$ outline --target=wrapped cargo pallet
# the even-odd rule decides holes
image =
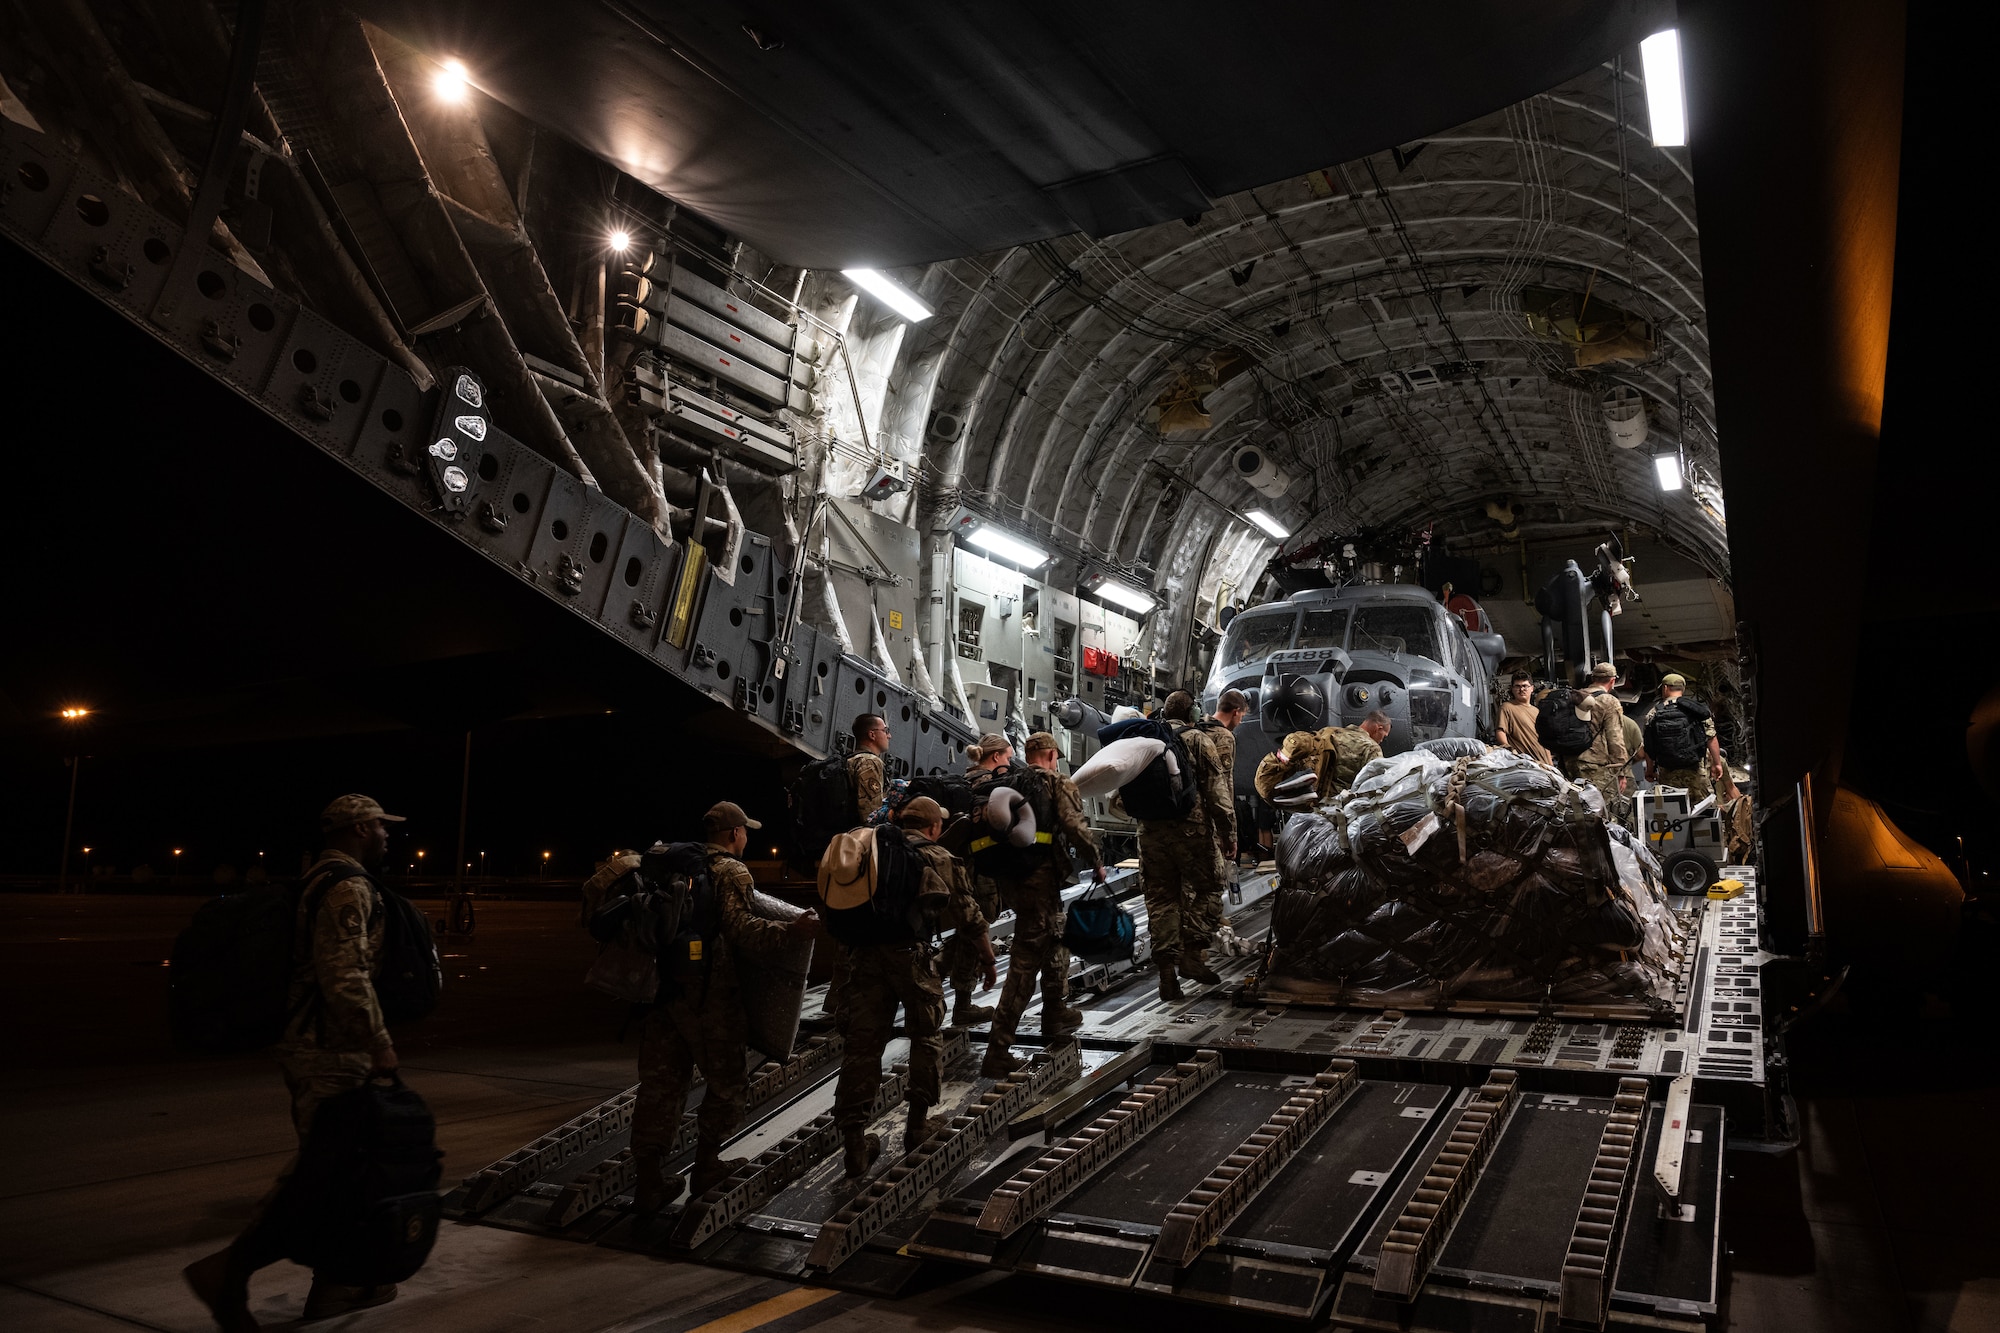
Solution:
[[[1670,906],[1652,854],[1623,828],[1607,824],[1562,775],[1506,750],[1469,747],[1450,758],[1422,749],[1370,762],[1343,795],[1287,821],[1276,843],[1280,878],[1262,994],[1271,1000],[1380,1007],[1519,1009],[1544,1004],[1624,1011],[1638,1017],[1670,1011],[1687,931]]]

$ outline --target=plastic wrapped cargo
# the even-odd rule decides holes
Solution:
[[[1579,789],[1554,771],[1506,750],[1460,747],[1450,760],[1422,747],[1366,765],[1348,793],[1287,821],[1276,842],[1280,883],[1273,909],[1272,952],[1263,981],[1267,996],[1337,1004],[1426,1007],[1477,1001],[1670,1008],[1684,942],[1652,855],[1623,829],[1605,824]]]

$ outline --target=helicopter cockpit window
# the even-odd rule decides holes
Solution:
[[[1308,610],[1304,615],[1295,646],[1300,649],[1336,649],[1344,646],[1349,616],[1349,608]]]
[[[1350,647],[1351,651],[1369,651],[1411,654],[1442,662],[1437,633],[1437,618],[1432,608],[1420,605],[1387,604],[1359,608],[1354,615]]]
[[[1290,646],[1296,613],[1289,609],[1281,612],[1259,614],[1248,612],[1239,615],[1232,621],[1218,661],[1228,666],[1251,662]]]

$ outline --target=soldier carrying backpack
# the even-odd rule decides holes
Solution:
[[[747,1099],[747,1021],[737,967],[738,956],[776,955],[789,935],[817,934],[820,920],[811,911],[785,922],[762,918],[750,908],[753,878],[740,859],[750,831],[763,826],[726,800],[710,808],[703,817],[706,844],[662,844],[647,852],[638,870],[646,884],[632,897],[633,910],[651,912],[651,937],[657,945],[657,999],[642,1025],[638,1063],[640,1084],[630,1133],[636,1180],[634,1207],[642,1213],[657,1212],[677,1195],[680,1181],[666,1182],[665,1159],[681,1120],[694,1068],[701,1069],[707,1088],[697,1114],[697,1157],[690,1183],[696,1197],[728,1177],[742,1161],[721,1156],[722,1145],[741,1122]]]
[[[1705,705],[1685,695],[1685,677],[1671,672],[1661,679],[1662,698],[1644,725],[1644,737],[1648,780],[1688,789],[1691,804],[1698,803],[1711,793],[1711,776],[1719,778],[1722,771],[1721,751],[1712,713]]]
[[[972,894],[970,875],[938,840],[947,812],[931,798],[917,795],[903,805],[894,824],[854,830],[834,840],[821,864],[819,886],[829,932],[847,948],[850,971],[848,1026],[834,1114],[843,1137],[845,1171],[849,1177],[863,1176],[881,1151],[879,1137],[867,1133],[880,1083],[881,1059],[900,1003],[910,1047],[904,1151],[915,1149],[934,1130],[927,1113],[941,1098],[944,998],[931,939],[944,927],[974,950],[987,988],[996,981],[995,961],[984,918]]]
[[[1210,985],[1221,980],[1205,962],[1205,953],[1220,918],[1223,890],[1236,849],[1233,775],[1225,770],[1221,751],[1206,730],[1193,723],[1194,703],[1190,692],[1176,690],[1163,703],[1164,720],[1133,720],[1099,732],[1101,742],[1129,735],[1152,735],[1167,743],[1164,753],[1119,791],[1121,802],[1139,824],[1139,860],[1161,999],[1181,999],[1180,974]]]
[[[305,1158],[320,1107],[399,1067],[388,1023],[422,1016],[436,1000],[440,974],[427,920],[399,895],[379,887],[370,872],[386,855],[390,822],[403,822],[367,796],[351,794],[333,801],[320,815],[324,849],[291,904],[290,975],[276,1049],[291,1096],[293,1124],[303,1148],[259,1207],[253,1223],[226,1249],[187,1266],[183,1276],[223,1329],[235,1332],[258,1327],[248,1308],[248,1282],[257,1270],[299,1253],[301,1235],[324,1232],[324,1218],[310,1215],[336,1206],[319,1191],[287,1188]],[[257,955],[256,920],[211,903],[176,945],[175,974],[177,1026],[184,1036],[222,1032],[219,1023],[199,1021],[200,1000],[255,992],[256,966],[244,966],[244,954]],[[347,1272],[317,1267],[304,1318],[320,1319],[388,1302],[397,1295],[393,1280],[356,1282],[352,1264]],[[338,1253],[346,1237],[315,1234],[310,1257]],[[417,1262],[421,1263],[437,1218],[433,1209]],[[232,929],[237,947],[220,947],[219,932]],[[245,1031],[272,1023],[260,1014]],[[434,1187],[437,1169],[432,1155],[427,1169]],[[250,909],[267,904],[241,894]],[[398,1105],[413,1099],[398,1085]]]

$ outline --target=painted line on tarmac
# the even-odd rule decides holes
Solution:
[[[781,1319],[840,1294],[836,1289],[805,1286],[782,1293],[736,1312],[697,1326],[687,1333],[745,1333]]]

